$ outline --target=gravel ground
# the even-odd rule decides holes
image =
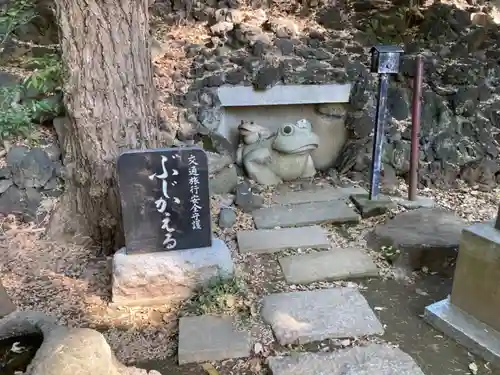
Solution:
[[[46,312],[57,317],[61,323],[73,326],[93,327],[102,331],[121,360],[127,363],[153,359],[161,359],[175,354],[178,308],[163,306],[151,308],[111,308],[107,305],[110,300],[110,272],[107,259],[95,258],[91,247],[62,245],[44,239],[45,227],[19,223],[12,217],[6,217],[0,223],[0,244],[5,255],[0,260],[0,272],[3,284],[19,309],[32,309]],[[304,290],[344,285],[344,282],[320,282],[307,285],[286,285],[280,273],[276,255],[268,256],[241,255],[237,252],[235,235],[238,230],[246,230],[254,228],[251,216],[236,209],[238,219],[233,228],[222,230],[215,226],[216,235],[226,241],[233,253],[237,274],[246,281],[249,292],[246,298],[253,307],[251,320],[242,323],[241,328],[250,329],[255,339],[257,352],[263,357],[275,352],[274,342],[271,330],[262,322],[258,313],[261,296],[271,291]],[[434,198],[440,206],[451,209],[469,222],[491,220],[496,215],[500,194],[500,189],[487,193],[462,185],[458,189],[445,191],[428,189],[419,193]],[[365,247],[364,234],[386,217],[379,217],[363,221],[360,225],[345,227],[327,227],[333,246],[356,246]],[[374,254],[385,278],[397,277],[385,261]],[[228,197],[213,197],[212,202],[212,212],[214,219]],[[263,189],[263,194],[268,202],[272,189]],[[317,179],[316,183],[328,183],[328,180]],[[399,192],[404,193],[403,183]],[[352,287],[357,283],[348,282]],[[50,205],[57,203],[51,200]]]

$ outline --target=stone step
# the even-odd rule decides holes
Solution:
[[[251,231],[241,231],[237,233],[237,240],[240,253],[272,253],[287,249],[310,248],[316,248],[321,249],[330,247],[330,243],[324,230],[319,226],[308,226],[304,227],[291,228],[255,230]]]
[[[379,275],[378,269],[371,256],[362,249],[358,248],[338,248],[331,250],[299,255],[290,256],[279,259],[279,262],[286,280],[288,284],[305,284],[317,281],[324,281],[341,280],[368,277],[375,277]]]
[[[272,294],[263,298],[262,316],[266,323],[270,324],[277,339],[281,345],[294,344],[302,344],[327,339],[357,337],[377,334],[382,335],[384,330],[382,325],[364,298],[357,289],[349,287],[345,288],[337,288]]]
[[[336,200],[347,199],[354,194],[368,194],[364,188],[360,187],[334,187],[328,186],[326,187],[313,188],[300,191],[292,191],[282,192],[272,197],[272,199],[275,203],[283,205],[298,204],[310,202],[320,202]]]
[[[321,374],[336,375],[355,375],[368,374],[391,375],[425,375],[415,361],[407,354],[400,349],[381,344],[370,344],[364,347],[360,346],[329,353],[302,353],[290,356],[282,357],[268,357],[268,364],[273,375],[317,375]]]
[[[340,224],[349,223],[358,223],[361,217],[341,199],[335,201],[306,203],[288,206],[276,205],[269,207],[256,210],[252,212],[253,217],[255,224],[258,229],[272,229],[278,227],[286,227],[303,226],[326,223]]]
[[[186,317],[179,318],[179,332],[178,361],[180,365],[190,363],[196,363],[246,357],[251,354],[251,340],[249,332],[240,332],[236,330],[233,322],[232,317],[225,316],[223,317],[207,315],[202,316]]]

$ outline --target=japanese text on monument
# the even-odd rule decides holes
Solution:
[[[202,230],[200,219],[200,212],[202,208],[200,205],[199,186],[200,184],[198,168],[198,163],[194,154],[190,154],[188,158],[188,173],[189,177],[190,197],[191,209],[190,207],[191,215],[191,224],[193,230]]]
[[[170,220],[171,222],[170,206],[172,203],[177,205],[180,204],[180,199],[174,196],[170,197],[168,192],[169,184],[174,186],[178,183],[176,178],[179,174],[178,170],[172,168],[171,175],[169,173],[166,166],[168,160],[167,156],[161,155],[162,174],[158,174],[154,173],[148,177],[152,180],[157,179],[161,181],[162,185],[162,196],[155,201],[156,210],[163,215],[161,229],[166,232],[163,244],[166,248],[170,250],[175,248],[177,244],[177,241],[174,236],[175,232],[175,229],[171,227]],[[179,155],[172,155],[170,158],[177,159]]]

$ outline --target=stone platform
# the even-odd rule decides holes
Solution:
[[[341,350],[331,353],[302,353],[291,356],[281,357],[269,357],[269,366],[273,375],[349,375],[425,375],[416,363],[410,356],[399,349],[381,344],[370,344],[364,347],[355,347]]]
[[[189,298],[194,290],[205,285],[212,279],[218,276],[228,278],[233,275],[234,267],[230,251],[224,241],[213,238],[211,247],[203,248],[140,254],[127,255],[124,248],[115,253],[113,260],[112,289],[112,303],[119,305],[152,305],[178,302]]]
[[[470,352],[480,356],[495,366],[500,367],[500,333],[492,328],[459,309],[450,302],[449,298],[425,307],[424,320],[435,328],[456,340],[459,343],[467,348]]]
[[[179,320],[179,336],[178,359],[179,364],[195,363],[245,357],[249,356],[251,352],[251,340],[249,332],[239,332],[235,327],[232,318],[227,316],[218,317],[220,316],[202,315],[204,316],[183,317]]]
[[[264,297],[263,301],[262,316],[265,322],[271,325],[273,331],[280,345],[293,344],[303,344],[328,339],[380,335],[384,333],[383,327],[365,299],[355,288],[337,288],[273,294]]]

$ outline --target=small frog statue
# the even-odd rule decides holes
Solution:
[[[276,185],[283,182],[304,178],[312,178],[316,172],[311,154],[319,145],[319,138],[312,130],[311,122],[303,118],[294,124],[285,123],[274,133],[268,129],[252,122],[242,122],[238,128],[241,141],[237,151],[237,164],[243,167],[250,178],[262,185]]]

